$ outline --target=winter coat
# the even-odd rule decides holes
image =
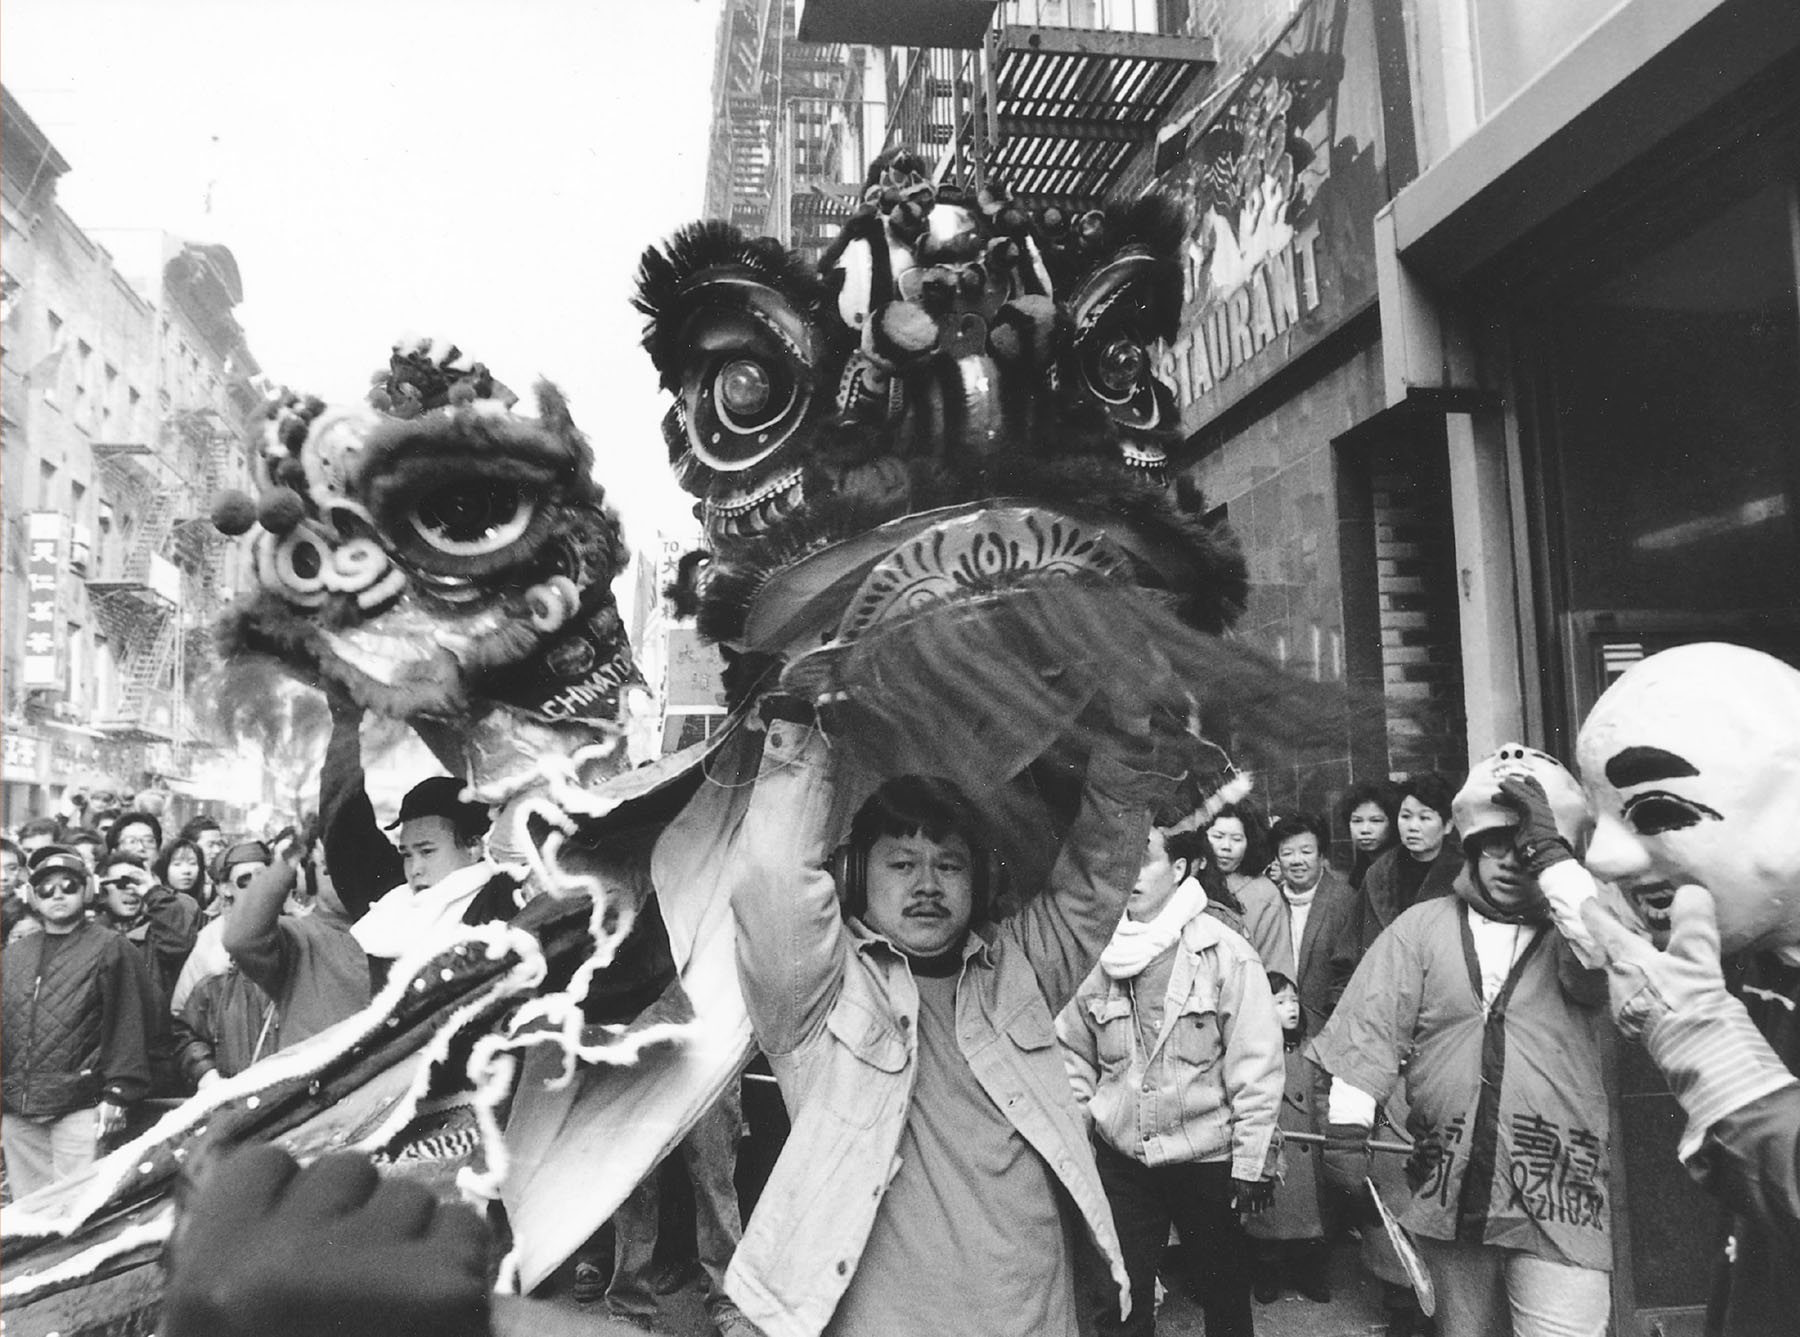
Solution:
[[[1382,1101],[1404,1077],[1413,1152],[1406,1168],[1411,1197],[1388,1204],[1408,1229],[1427,1238],[1503,1247],[1582,1267],[1611,1270],[1610,1111],[1602,1076],[1601,1045],[1607,1023],[1604,973],[1584,970],[1560,935],[1546,926],[1521,926],[1520,952],[1495,1000],[1484,1007],[1478,958],[1462,898],[1430,898],[1402,914],[1365,955],[1329,1024],[1307,1052],[1328,1072]]]
[[[198,904],[192,897],[157,883],[144,896],[142,913],[130,926],[112,923],[104,915],[101,920],[124,937],[140,952],[164,1011],[169,1007],[177,980],[200,932],[203,916]]]
[[[1243,906],[1244,935],[1257,953],[1267,974],[1280,976],[1292,983],[1298,973],[1293,951],[1288,910],[1278,888],[1264,877],[1250,878],[1235,893]]]
[[[202,979],[188,994],[182,1010],[175,1019],[176,1049],[180,1070],[189,1091],[195,1088],[204,1073],[216,1069],[222,1077],[231,1077],[277,1048],[275,1006],[266,993],[234,965]]]
[[[306,917],[280,915],[266,933],[232,951],[232,961],[274,1001],[276,1017],[270,1043],[262,1051],[267,1054],[297,1043],[360,1011],[371,999],[367,958],[344,920],[322,906]]]
[[[1256,1239],[1301,1241],[1321,1239],[1325,1234],[1324,1223],[1322,1147],[1288,1141],[1283,1149],[1284,1173],[1268,1209],[1245,1220],[1246,1233]],[[1315,1114],[1320,1081],[1316,1067],[1303,1057],[1301,1044],[1295,1044],[1284,1052],[1284,1091],[1278,1124],[1284,1132],[1320,1133],[1323,1121]]]
[[[93,1106],[104,1096],[113,1103],[126,1106],[147,1095],[151,1082],[146,1045],[154,988],[139,955],[118,933],[89,921],[63,936],[40,932],[6,947],[0,955],[0,1094],[6,1111],[42,1119]]]
[[[1272,1173],[1282,1082],[1282,1039],[1263,967],[1247,940],[1203,913],[1188,922],[1175,946],[1157,1034],[1147,1046],[1130,984],[1095,969],[1057,1020],[1057,1031],[1077,1103],[1088,1113],[1095,1136],[1122,1154],[1147,1165],[1229,1160],[1234,1178],[1256,1182]]]
[[[1296,985],[1304,1016],[1304,1030],[1309,1035],[1316,1035],[1331,1015],[1359,957],[1354,918],[1357,900],[1340,873],[1326,866],[1317,885],[1300,944],[1292,941],[1290,908],[1282,892],[1264,879],[1256,879],[1239,892],[1248,923],[1264,925],[1256,931],[1275,944],[1263,957],[1264,969],[1291,979]],[[1270,961],[1294,961],[1291,975]]]
[[[1416,895],[1402,905],[1399,878],[1402,860],[1410,861],[1412,857],[1404,847],[1396,845],[1377,858],[1367,869],[1352,915],[1358,944],[1352,968],[1380,934],[1401,914],[1413,905],[1438,897],[1451,895],[1464,863],[1458,836],[1451,829],[1428,869]]]

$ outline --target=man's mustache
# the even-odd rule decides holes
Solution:
[[[940,919],[949,917],[949,909],[940,896],[920,896],[908,901],[902,911],[902,917],[912,917]]]

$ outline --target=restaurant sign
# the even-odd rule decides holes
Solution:
[[[1396,0],[1312,0],[1215,115],[1194,130],[1184,159],[1168,170],[1158,188],[1182,200],[1189,215],[1179,336],[1156,349],[1156,371],[1174,391],[1189,435],[1376,300],[1373,217],[1414,169],[1402,30]]]

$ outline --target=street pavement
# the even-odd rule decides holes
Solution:
[[[1348,1240],[1335,1249],[1332,1270],[1333,1301],[1326,1305],[1289,1293],[1271,1304],[1254,1304],[1254,1322],[1258,1337],[1372,1337],[1386,1332],[1386,1318],[1380,1302],[1380,1286],[1361,1272],[1356,1241]],[[700,1285],[697,1281],[660,1300],[659,1331],[674,1337],[714,1337],[705,1315]],[[1181,1293],[1181,1287],[1172,1285],[1157,1316],[1157,1337],[1201,1337],[1205,1329],[1198,1305]],[[560,1307],[579,1312],[603,1313],[601,1304],[579,1305],[568,1294],[568,1276],[559,1273],[547,1286],[548,1298]]]

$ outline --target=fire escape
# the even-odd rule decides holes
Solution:
[[[1198,32],[1190,0],[925,0],[902,6],[883,0],[805,0],[797,22],[800,42],[853,42],[906,49],[904,74],[890,100],[886,143],[912,145],[936,163],[939,178],[979,187],[992,177],[1030,205],[1082,210],[1104,202],[1139,150],[1153,143],[1158,126],[1196,91],[1196,80],[1216,65],[1216,41]]]
[[[98,727],[120,744],[185,743],[185,691],[190,659],[204,651],[205,626],[219,603],[224,546],[202,509],[222,481],[235,437],[222,415],[212,408],[179,412],[169,419],[165,449],[160,452],[143,443],[96,443],[93,448],[103,490],[122,526],[131,525],[122,560],[113,573],[96,563],[86,585],[95,620],[114,648],[119,668],[118,689]]]
[[[706,211],[710,216],[725,217],[752,234],[767,232],[774,199],[775,143],[779,114],[781,5],[775,0],[726,0],[719,50]]]
[[[96,443],[93,448],[103,494],[112,503],[126,546],[116,573],[97,563],[86,584],[95,621],[112,645],[119,670],[116,696],[99,726],[119,742],[172,741],[174,734],[173,706],[150,710],[172,672],[179,639],[178,586],[166,554],[178,505],[174,478],[166,474],[151,447],[142,443]]]

